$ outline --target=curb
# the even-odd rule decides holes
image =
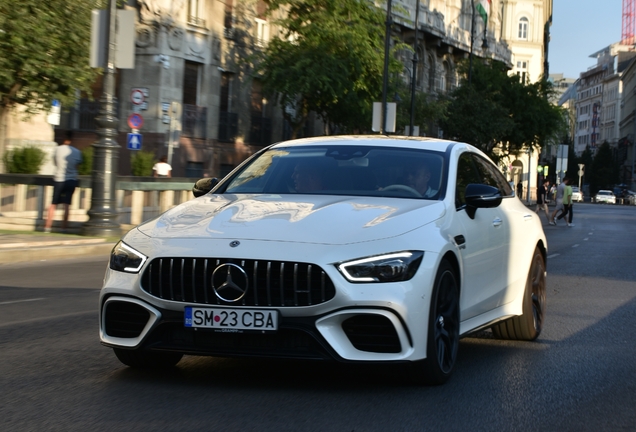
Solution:
[[[24,245],[15,243],[0,249],[0,264],[8,264],[46,260],[53,260],[73,258],[103,257],[105,263],[115,243],[103,241],[99,242],[46,246],[24,244]]]

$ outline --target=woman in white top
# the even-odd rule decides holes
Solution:
[[[160,161],[153,166],[153,177],[171,177],[171,169],[172,171],[171,165],[167,163],[167,156],[161,156]]]

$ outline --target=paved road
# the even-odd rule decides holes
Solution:
[[[575,209],[575,228],[545,226],[550,245],[548,313],[545,330],[537,343],[504,342],[491,339],[489,331],[462,340],[457,372],[445,386],[430,388],[413,386],[403,372],[393,367],[336,365],[332,364],[186,357],[175,371],[168,374],[135,371],[121,366],[110,350],[99,345],[97,335],[97,298],[105,260],[0,266],[0,431],[48,430],[84,430],[329,431],[636,431],[636,207],[578,204]]]

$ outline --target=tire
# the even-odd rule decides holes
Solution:
[[[415,377],[418,383],[428,385],[439,385],[444,383],[450,378],[455,367],[459,345],[460,314],[459,309],[459,286],[454,269],[447,261],[443,261],[438,270],[431,299],[429,320],[428,327],[427,358],[416,363]]]
[[[183,356],[181,353],[165,352],[142,350],[132,350],[113,348],[114,352],[117,357],[123,364],[133,368],[146,369],[164,369],[173,367],[180,361]]]
[[[514,340],[522,340],[531,341],[537,339],[542,330],[544,320],[546,305],[546,273],[545,261],[541,252],[537,247],[534,252],[524,292],[523,307],[523,312],[521,316],[516,316],[496,324],[491,327],[494,335],[497,339]]]

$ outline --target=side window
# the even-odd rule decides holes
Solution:
[[[459,158],[458,162],[457,173],[455,197],[456,199],[456,208],[459,209],[465,205],[465,190],[468,184],[477,184],[481,183],[481,179],[473,161],[473,157],[468,153],[463,153]]]
[[[501,172],[491,163],[478,156],[474,156],[476,161],[478,169],[481,175],[482,183],[492,186],[498,189],[503,197],[510,196],[512,195],[512,189]]]

